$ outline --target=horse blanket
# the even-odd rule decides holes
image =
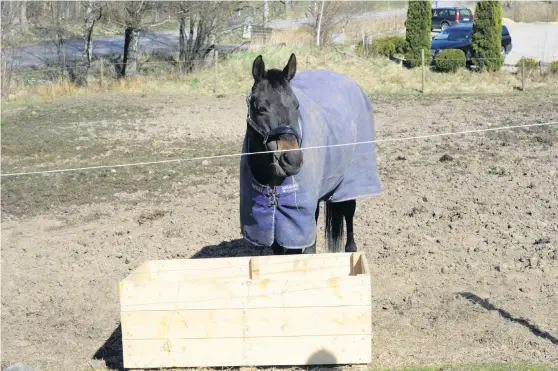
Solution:
[[[312,246],[316,239],[316,229],[315,212],[319,201],[340,202],[361,197],[378,195],[382,189],[378,173],[374,143],[356,144],[351,143],[375,140],[375,127],[372,104],[360,86],[348,77],[328,70],[308,70],[296,74],[290,85],[300,104],[298,125],[303,153],[303,166],[297,175],[286,178],[283,183],[275,188],[260,184],[253,177],[250,169],[248,156],[242,156],[240,163],[240,220],[242,236],[248,241],[259,246],[271,246],[275,240],[281,247],[301,249]],[[242,153],[248,153],[248,139],[244,139]],[[308,147],[343,145],[335,147],[309,148]]]

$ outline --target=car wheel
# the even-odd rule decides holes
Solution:
[[[448,28],[449,27],[448,23],[444,22],[441,24],[441,29],[442,31]]]

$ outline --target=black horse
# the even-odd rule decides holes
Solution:
[[[271,246],[275,254],[316,253],[316,231],[320,201],[326,201],[326,239],[329,252],[341,251],[345,220],[347,232],[344,252],[357,252],[353,227],[357,197],[378,195],[381,188],[376,166],[373,110],[369,99],[356,82],[342,75],[326,70],[311,70],[296,74],[296,56],[292,54],[284,69],[266,69],[261,55],[254,60],[252,68],[254,83],[247,99],[247,128],[243,146],[243,153],[257,153],[241,157],[241,201],[240,205],[242,232],[246,239],[259,246]],[[354,144],[358,140],[366,143]]]

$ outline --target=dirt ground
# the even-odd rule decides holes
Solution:
[[[357,201],[356,244],[367,254],[373,278],[373,366],[378,368],[432,364],[499,361],[524,361],[558,364],[558,125],[498,132],[381,143],[377,145],[383,192],[379,197]],[[271,254],[248,246],[240,240],[238,213],[238,157],[206,162],[189,162],[2,178],[2,365],[24,362],[40,370],[64,370],[121,369],[118,282],[147,259]],[[2,173],[122,163],[239,152],[245,127],[245,97],[105,96],[72,99],[2,111]],[[393,138],[499,126],[545,122],[558,119],[558,95],[521,93],[505,96],[453,97],[375,97],[377,138]],[[323,226],[319,228],[318,252],[324,252]]]

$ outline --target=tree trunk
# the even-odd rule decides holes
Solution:
[[[321,37],[321,27],[323,12],[324,8],[325,0],[322,0],[321,8],[319,14],[318,19],[316,41],[316,45],[318,46],[320,45]]]
[[[179,65],[181,70],[185,69],[186,63],[186,39],[187,41],[186,34],[186,16],[181,14],[180,19],[179,42]]]
[[[139,37],[139,28],[132,26],[128,26],[125,30],[124,60],[123,73],[123,77],[135,77],[137,74],[138,57]]]
[[[268,23],[269,17],[269,5],[268,0],[264,0],[264,8],[263,19],[264,27],[266,27]]]
[[[25,28],[28,22],[27,19],[27,1],[21,1],[20,6],[20,13],[19,18],[20,24],[23,30]]]
[[[95,22],[101,18],[101,12],[99,9],[99,16],[95,18],[94,9],[94,0],[88,0],[85,11],[85,20],[83,37],[84,39],[84,48],[80,64],[78,68],[77,75],[76,83],[81,86],[87,86],[88,71],[90,67],[92,55],[92,35]]]

